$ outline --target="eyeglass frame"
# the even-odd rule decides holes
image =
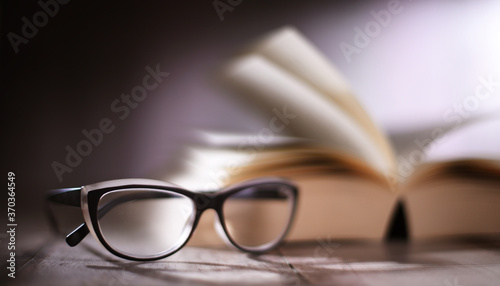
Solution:
[[[80,207],[83,213],[84,222],[74,230],[66,236],[66,243],[72,247],[78,245],[90,232],[103,247],[116,256],[129,260],[140,261],[152,261],[162,259],[172,255],[184,247],[190,239],[196,228],[203,213],[208,209],[212,209],[217,213],[216,228],[219,235],[228,245],[248,253],[259,254],[272,250],[281,243],[290,230],[296,214],[298,198],[298,187],[288,179],[273,177],[265,177],[247,181],[227,187],[219,191],[194,192],[168,182],[149,179],[122,179],[105,181],[80,187],[55,189],[48,192],[46,197],[47,201],[69,206]],[[98,209],[100,199],[107,193],[119,190],[136,189],[139,188],[161,190],[179,194],[189,198],[194,204],[194,218],[189,233],[182,243],[177,243],[171,247],[172,251],[164,250],[159,256],[143,257],[134,257],[115,250],[105,239],[99,226]],[[235,193],[248,188],[267,184],[280,184],[289,188],[291,192],[290,209],[287,225],[280,235],[273,240],[258,247],[246,247],[236,243],[227,230],[223,208],[224,201]],[[49,208],[49,219],[54,228],[57,224],[55,216]]]

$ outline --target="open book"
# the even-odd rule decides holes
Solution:
[[[223,83],[231,88],[238,99],[268,112],[270,120],[268,126],[252,136],[203,132],[207,146],[188,148],[186,155],[186,163],[180,171],[162,178],[192,189],[212,189],[255,177],[274,176],[289,178],[299,184],[300,194],[297,217],[287,239],[292,241],[313,240],[322,238],[341,239],[371,239],[380,240],[394,233],[406,233],[413,239],[469,235],[500,235],[500,119],[481,117],[459,126],[445,126],[439,129],[441,133],[430,140],[422,140],[426,145],[413,152],[396,155],[386,135],[375,125],[338,72],[320,52],[293,28],[286,27],[270,34],[224,66],[222,74]],[[201,225],[193,243],[210,243],[218,239],[208,232],[213,227]]]

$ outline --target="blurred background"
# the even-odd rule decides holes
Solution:
[[[58,9],[44,19],[39,12],[43,10],[37,1],[2,1],[1,14],[2,43],[1,50],[1,87],[3,130],[2,175],[12,170],[16,175],[17,216],[21,236],[37,244],[31,233],[48,231],[42,215],[45,190],[54,188],[78,186],[104,180],[132,177],[151,177],[183,160],[180,151],[185,144],[193,141],[192,131],[201,129],[251,133],[259,131],[270,119],[243,105],[226,91],[213,85],[211,79],[218,66],[250,42],[275,29],[287,25],[294,26],[325,54],[345,77],[363,105],[375,121],[392,139],[398,150],[413,140],[413,135],[447,123],[442,116],[465,98],[473,96],[480,77],[500,80],[500,2],[494,1],[260,1],[121,1],[112,3],[100,1],[70,1],[66,4],[41,0],[57,4]],[[103,118],[109,118],[115,127],[78,165],[58,178],[52,166],[54,161],[64,164],[68,146],[74,148],[85,138],[81,130],[97,129]],[[121,120],[111,108],[111,104],[140,84],[148,73],[147,66],[170,74]],[[387,9],[388,5],[398,5],[398,14],[392,14],[389,23],[348,59],[340,47],[343,42],[353,45],[357,27],[362,29],[375,18],[371,12]],[[476,113],[500,110],[500,86],[489,99],[467,112]],[[23,36],[24,16],[29,22],[39,21],[38,31],[28,31],[30,38]],[[2,192],[2,203],[7,201],[6,192]],[[6,212],[0,217],[6,220]]]

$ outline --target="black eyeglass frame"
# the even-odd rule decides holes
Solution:
[[[220,235],[227,244],[243,251],[255,254],[266,252],[276,247],[283,239],[289,231],[295,216],[298,198],[298,188],[291,181],[281,178],[267,177],[248,181],[228,187],[220,191],[208,192],[193,192],[167,182],[147,179],[124,179],[107,181],[75,188],[56,189],[49,192],[47,196],[48,201],[71,206],[81,207],[85,222],[65,237],[69,246],[76,246],[89,232],[99,241],[101,245],[114,255],[126,259],[138,261],[149,261],[162,259],[175,253],[185,246],[194,232],[204,211],[214,209],[218,217],[217,221],[221,229],[216,227]],[[116,250],[108,244],[99,227],[98,208],[100,199],[106,194],[113,191],[139,188],[158,191],[162,190],[182,195],[190,199],[194,204],[195,211],[194,220],[188,235],[182,242],[172,246],[173,250],[166,250],[158,255],[146,257],[138,257],[129,255]],[[290,190],[291,204],[287,225],[281,234],[273,240],[258,247],[249,247],[243,246],[234,241],[227,229],[224,215],[223,206],[226,199],[236,193],[249,188],[272,184],[286,186]],[[55,217],[50,213],[50,220],[55,224]],[[219,232],[222,228],[224,235]]]

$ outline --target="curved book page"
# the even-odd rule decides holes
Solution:
[[[269,108],[274,106],[284,113],[285,111],[290,114],[287,128],[293,129],[296,133],[292,135],[313,139],[330,147],[350,154],[367,162],[370,166],[384,174],[392,170],[393,162],[385,156],[375,144],[367,132],[362,128],[341,108],[333,104],[323,96],[319,95],[317,91],[296,77],[261,56],[255,55],[247,55],[232,61],[226,68],[223,74],[227,82],[258,102],[263,103]]]
[[[387,138],[374,123],[365,110],[356,99],[347,83],[342,76],[322,53],[301,34],[294,27],[285,27],[269,34],[252,46],[248,51],[264,57],[269,61],[296,77],[315,90],[318,94],[329,100],[331,105],[337,106],[349,116],[367,132],[372,142],[391,164],[395,162],[393,150]]]

